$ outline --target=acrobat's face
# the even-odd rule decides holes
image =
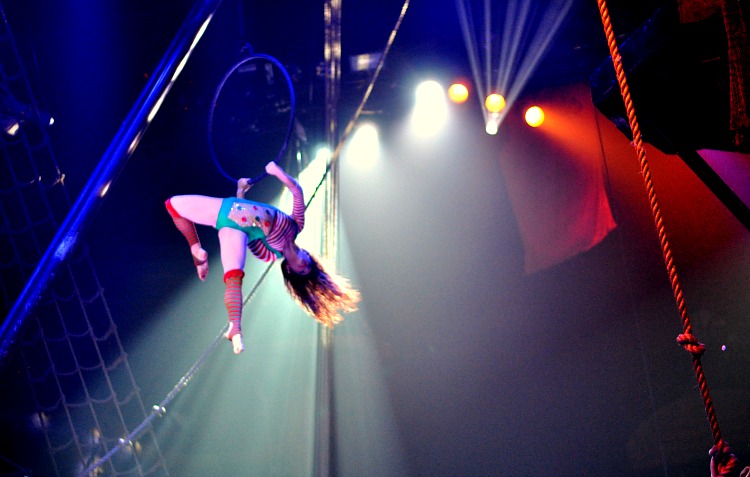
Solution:
[[[305,275],[309,274],[312,268],[312,259],[307,251],[303,249],[299,249],[295,260],[288,260],[287,263],[291,270],[299,275]]]

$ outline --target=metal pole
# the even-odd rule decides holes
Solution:
[[[332,361],[333,331],[329,328],[320,326],[318,337],[315,449],[315,477],[328,477],[332,474],[335,452],[335,432],[333,414],[334,395]],[[341,70],[341,0],[325,0],[324,9],[325,33],[324,55],[326,68],[325,75],[325,112],[326,140],[332,152],[338,141],[338,115],[339,89]],[[333,267],[336,261],[337,205],[337,185],[338,177],[336,163],[329,163],[330,170],[325,185],[325,196],[323,216],[322,254]],[[328,161],[335,161],[333,154]]]
[[[91,176],[88,182],[55,235],[32,275],[0,328],[0,363],[5,361],[12,345],[26,318],[36,305],[51,279],[76,245],[79,238],[103,200],[107,191],[130,157],[181,71],[219,6],[222,0],[199,0],[194,6],[147,84]]]

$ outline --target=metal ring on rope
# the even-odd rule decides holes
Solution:
[[[213,126],[214,112],[217,104],[218,98],[230,76],[242,66],[252,61],[261,60],[265,60],[274,64],[282,73],[286,81],[290,96],[290,115],[284,141],[280,150],[275,159],[277,163],[286,151],[291,135],[293,128],[296,109],[296,100],[292,80],[285,67],[277,60],[270,55],[262,54],[253,54],[243,59],[234,65],[224,76],[218,86],[213,97],[210,107],[208,119],[208,148],[214,164],[221,174],[233,183],[238,181],[229,175],[220,164],[214,149],[213,142]],[[262,174],[259,178],[263,178]]]

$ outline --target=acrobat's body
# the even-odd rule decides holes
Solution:
[[[293,210],[291,216],[270,205],[247,200],[243,197],[251,185],[246,178],[238,181],[237,197],[225,199],[200,195],[179,195],[168,199],[165,205],[177,228],[188,241],[199,278],[204,281],[208,273],[208,254],[201,246],[194,224],[206,225],[218,229],[222,265],[226,287],[224,299],[229,315],[229,327],[225,337],[232,341],[234,352],[239,354],[244,348],[241,328],[242,306],[242,282],[247,248],[260,260],[267,261],[283,258],[282,270],[287,288],[299,304],[317,320],[330,327],[341,320],[338,310],[353,311],[359,299],[358,291],[348,288],[345,280],[332,276],[325,272],[318,261],[295,243],[296,237],[303,228],[305,207],[303,191],[295,179],[288,175],[273,161],[266,166],[266,172],[282,181],[293,195]]]

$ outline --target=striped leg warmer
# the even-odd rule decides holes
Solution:
[[[228,314],[229,320],[229,328],[226,337],[231,341],[233,336],[237,334],[241,334],[242,303],[243,299],[242,294],[242,281],[245,274],[242,270],[234,269],[225,273],[224,280],[226,286],[225,290],[224,299]]]
[[[165,202],[165,206],[170,216],[171,216],[176,227],[186,239],[191,247],[195,244],[200,244],[195,224],[191,221],[181,216],[174,208],[171,203],[171,199],[169,199]],[[196,266],[205,262],[206,261],[201,262],[194,258],[193,259]]]

